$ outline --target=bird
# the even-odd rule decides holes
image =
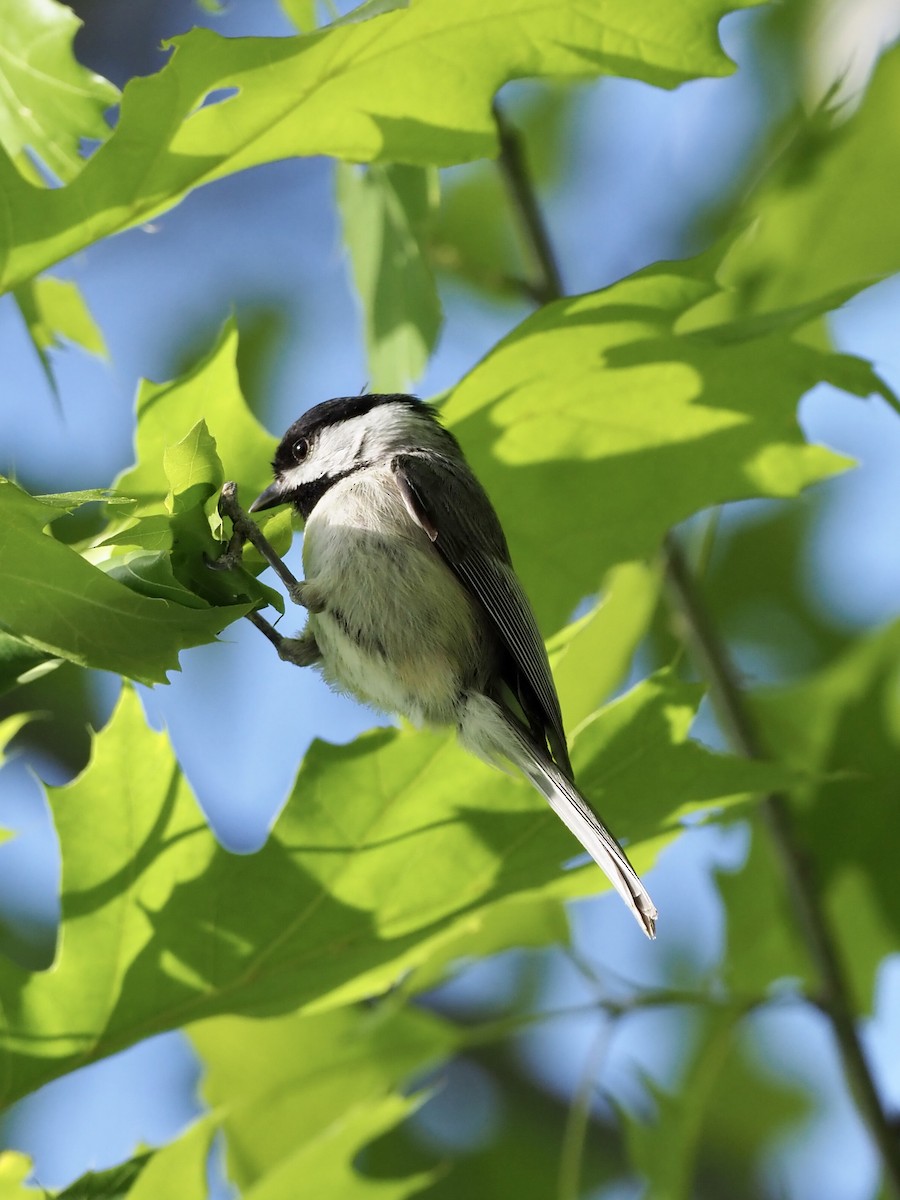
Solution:
[[[535,616],[514,568],[502,526],[488,495],[468,465],[457,439],[440,421],[436,408],[408,394],[368,394],[332,398],[307,410],[283,435],[273,459],[273,481],[250,505],[251,514],[289,503],[304,521],[303,581],[282,570],[292,598],[307,609],[307,625],[296,638],[283,637],[259,617],[256,621],[288,662],[317,668],[331,686],[379,710],[399,714],[417,726],[454,726],[463,748],[501,769],[517,768],[542,795],[609,879],[649,939],[655,937],[657,910],[621,846],[575,784],[556,687]]]

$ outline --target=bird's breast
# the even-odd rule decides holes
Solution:
[[[483,659],[484,628],[471,600],[439,556],[425,532],[408,513],[389,466],[364,470],[334,485],[318,503],[306,524],[303,555],[305,573],[325,600],[324,612],[311,614],[309,624],[322,654],[324,674],[331,682],[377,708],[401,713],[417,723],[455,723],[461,692],[473,685],[473,676]]]

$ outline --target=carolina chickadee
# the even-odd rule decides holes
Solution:
[[[574,785],[558,698],[538,625],[512,565],[504,533],[488,497],[466,463],[456,439],[439,424],[435,410],[410,396],[372,394],[329,400],[310,409],[287,430],[274,456],[274,481],[249,507],[252,513],[290,502],[305,521],[303,556],[305,580],[298,583],[278,561],[292,598],[309,609],[306,627],[298,638],[282,638],[262,618],[255,621],[289,662],[317,666],[330,684],[383,711],[398,712],[416,724],[455,725],[463,747],[492,764],[512,763],[522,771],[604,871],[648,936],[654,938],[657,909],[620,846]]]

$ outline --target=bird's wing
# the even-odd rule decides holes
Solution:
[[[399,454],[390,463],[406,508],[428,536],[442,559],[478,604],[496,630],[509,655],[518,678],[509,681],[515,690],[524,680],[529,694],[522,698],[529,720],[537,716],[554,758],[565,774],[572,775],[559,703],[544,644],[529,603],[513,569],[503,529],[485,492],[465,464],[441,455],[410,453]],[[473,489],[479,502],[473,505]]]

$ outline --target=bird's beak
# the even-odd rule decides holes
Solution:
[[[264,490],[253,502],[249,508],[249,512],[253,513],[269,509],[286,502],[286,498],[283,494],[281,485],[276,481]]]

